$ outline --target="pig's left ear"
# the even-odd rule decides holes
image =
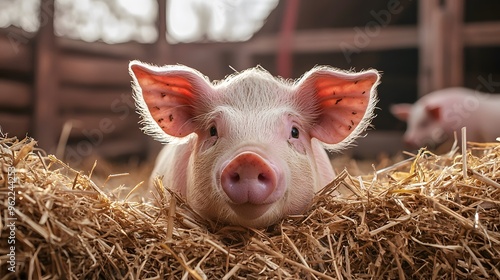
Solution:
[[[439,105],[428,105],[424,107],[427,113],[432,119],[436,120],[436,121],[441,119],[442,115],[441,108]]]
[[[380,74],[375,70],[371,70],[355,73],[342,71],[329,67],[316,67],[307,73],[298,81],[296,92],[299,103],[303,108],[303,110],[311,110],[312,127],[310,131],[311,136],[321,141],[327,149],[334,151],[344,148],[353,142],[369,125],[371,120],[374,116],[373,110],[377,101],[376,88],[379,82]]]
[[[145,133],[151,135],[157,140],[164,143],[181,143],[187,141],[192,133],[196,131],[197,127],[195,120],[197,113],[195,108],[200,108],[203,98],[212,94],[213,90],[207,78],[197,71],[191,68],[180,65],[172,65],[161,67],[152,66],[138,61],[132,61],[129,65],[129,70],[133,79],[134,97],[138,111],[142,118],[143,129]]]
[[[402,121],[407,122],[409,118],[410,112],[413,105],[411,104],[405,103],[401,103],[399,104],[394,104],[390,106],[390,112],[391,112],[393,116]]]

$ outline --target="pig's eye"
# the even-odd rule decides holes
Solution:
[[[218,136],[217,128],[215,126],[211,126],[209,132],[210,132],[210,136],[212,137],[214,136]]]
[[[299,138],[299,131],[297,127],[293,126],[291,130],[291,137],[294,138]]]

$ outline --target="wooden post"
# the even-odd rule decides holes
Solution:
[[[58,95],[57,88],[58,74],[55,68],[57,52],[57,47],[55,43],[54,28],[54,0],[42,0],[40,3],[40,27],[36,38],[34,66],[34,110],[32,124],[33,135],[38,142],[39,147],[45,148],[48,152],[52,152],[55,148],[58,135],[58,126],[59,122],[57,117],[58,109]]]
[[[430,91],[441,89],[446,87],[447,74],[447,52],[446,48],[449,37],[449,33],[446,29],[447,27],[445,15],[446,15],[444,2],[438,0],[436,4],[433,8],[431,20],[432,25],[431,36],[432,41],[431,46],[433,54],[431,63],[432,67],[432,72],[430,87]]]
[[[418,96],[420,97],[429,92],[432,87],[432,77],[433,73],[432,62],[433,58],[432,43],[432,13],[436,0],[428,0],[426,1],[419,1],[418,4],[419,11],[418,12],[419,16],[418,23],[418,32],[419,42],[418,46],[419,54],[419,69]]]
[[[155,50],[154,52],[155,56],[151,62],[160,65],[168,64],[169,57],[168,53],[169,49],[168,44],[166,39],[167,21],[166,22],[167,16],[167,0],[158,0],[158,16],[157,20],[158,34],[158,41],[154,44]]]
[[[463,85],[463,0],[428,0],[419,2],[419,91],[418,93],[420,97],[430,92],[443,88]]]
[[[464,29],[463,18],[464,0],[449,0],[446,2],[447,8],[447,15],[448,19],[447,22],[449,26],[448,31],[450,40],[447,41],[448,57],[449,75],[447,83],[447,87],[459,86],[463,86],[464,80],[464,43],[463,37]]]

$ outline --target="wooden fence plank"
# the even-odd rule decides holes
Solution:
[[[150,54],[147,48],[148,44],[141,44],[133,41],[124,43],[114,44],[108,44],[101,42],[88,42],[77,40],[61,37],[56,37],[56,43],[59,47],[62,53],[68,53],[69,55],[76,54],[80,54],[107,58],[130,59],[146,59]]]
[[[363,27],[357,29],[353,28],[345,28],[325,29],[302,31],[296,31],[291,42],[291,48],[294,53],[336,52],[342,51],[346,47],[351,46],[358,49],[367,50],[395,49],[404,48],[416,48],[418,43],[417,28],[413,26],[391,26],[389,27],[380,27],[379,31],[376,36],[370,36],[371,33],[365,32]],[[244,44],[242,47],[255,54],[275,53],[277,49],[278,39],[276,35],[262,35],[252,39]],[[360,36],[366,36],[369,42],[361,45],[358,41]],[[364,32],[365,34],[359,34]]]
[[[123,113],[136,110],[132,94],[131,86],[123,88],[116,87],[110,88],[104,88],[100,87],[96,88],[80,86],[76,86],[62,85],[60,89],[60,98],[61,110],[66,111],[93,112],[99,112],[113,114],[123,114]]]
[[[30,38],[35,35],[29,33],[25,33],[21,30],[16,28],[7,28],[0,31],[0,69],[4,69],[12,71],[27,73],[31,72],[33,69],[33,55],[32,50],[33,40]]]
[[[469,47],[490,46],[500,46],[500,38],[499,34],[500,28],[500,21],[495,22],[475,22],[467,23],[464,27],[463,32],[463,36],[464,44]]]
[[[5,134],[12,136],[16,136],[22,139],[29,132],[30,124],[30,116],[26,114],[26,115],[13,114],[0,112],[0,123],[1,131]]]
[[[0,108],[15,109],[27,109],[31,105],[32,99],[31,93],[32,91],[31,85],[24,83],[2,79],[0,79]]]
[[[67,83],[80,85],[99,86],[126,86],[130,85],[131,78],[128,72],[129,59],[117,59],[93,56],[86,56],[71,54],[72,55],[62,54],[58,65],[61,83]]]

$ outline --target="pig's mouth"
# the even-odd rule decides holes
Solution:
[[[234,204],[230,203],[229,205],[234,212],[235,212],[237,216],[242,218],[244,219],[253,220],[261,217],[267,213],[272,207],[274,203],[264,204],[256,204],[248,203],[238,204]]]

